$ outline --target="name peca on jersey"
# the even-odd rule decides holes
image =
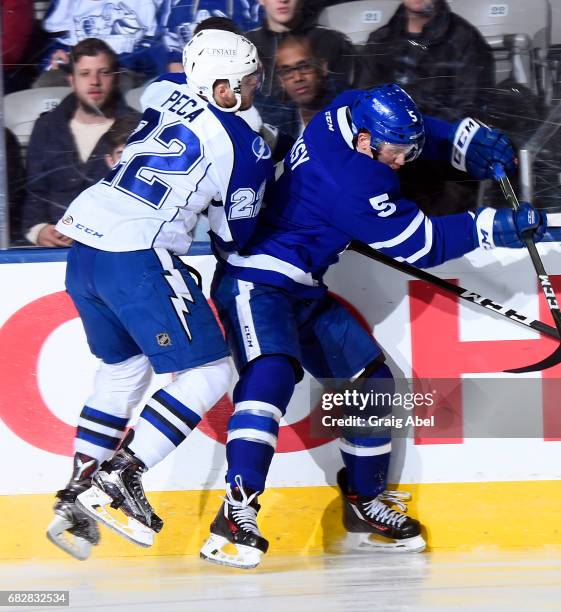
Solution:
[[[329,266],[337,261],[339,255],[353,239],[359,240],[397,259],[423,267],[435,266],[472,250],[477,246],[474,217],[468,213],[444,217],[426,217],[413,202],[401,197],[397,174],[388,166],[354,150],[348,108],[360,92],[349,91],[337,97],[332,104],[316,115],[283,161],[284,170],[267,194],[267,206],[262,212],[256,232],[243,257],[238,253],[223,253],[221,257],[231,275],[243,280],[283,287],[302,297],[314,297],[326,290],[322,278]],[[426,159],[450,160],[451,146],[449,138],[451,127],[448,123],[425,116],[426,141],[422,156]]]
[[[56,227],[60,232],[82,243],[106,251],[121,252],[163,247],[178,255],[187,253],[192,240],[191,231],[195,227],[197,216],[212,204],[208,213],[212,237],[222,250],[242,249],[253,232],[268,178],[272,175],[271,151],[263,139],[235,114],[224,112],[208,104],[189,88],[185,75],[169,74],[149,85],[141,100],[144,112],[138,127],[128,139],[120,163],[113,168],[104,179],[84,191],[74,200]]]

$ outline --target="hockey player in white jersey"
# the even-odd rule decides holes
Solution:
[[[72,204],[56,228],[75,241],[68,255],[66,287],[82,319],[91,351],[101,360],[92,392],[80,414],[75,442],[74,468],[70,482],[58,495],[54,518],[47,531],[50,540],[76,558],[85,559],[99,539],[95,518],[137,544],[148,547],[163,524],[145,497],[140,476],[174,450],[227,390],[231,375],[227,347],[202,291],[179,256],[188,253],[198,215],[207,208],[213,240],[224,250],[242,249],[251,234],[272,167],[270,150],[261,138],[235,112],[249,107],[260,78],[259,62],[255,46],[242,36],[218,30],[200,31],[185,48],[183,56],[185,74],[166,74],[148,87],[142,99],[144,111],[141,122],[126,144],[121,160],[104,179],[84,192]],[[145,392],[152,372],[177,374],[174,381],[152,395],[141,412],[137,426],[123,438],[133,410]],[[106,512],[107,505],[123,510],[125,522]]]

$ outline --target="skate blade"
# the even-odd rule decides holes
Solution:
[[[426,547],[426,543],[421,535],[416,536],[400,540],[395,540],[368,533],[348,533],[345,544],[347,548],[357,551],[372,552],[407,553],[418,553],[424,551]]]
[[[263,555],[262,551],[252,547],[239,544],[232,544],[227,538],[212,533],[203,546],[200,551],[200,557],[210,562],[232,567],[243,569],[251,569],[258,566]],[[237,554],[231,554],[224,548],[231,547],[236,548]]]
[[[76,504],[79,509],[92,518],[113,530],[131,542],[143,547],[148,547],[152,546],[154,537],[154,531],[133,517],[126,517],[129,521],[125,524],[109,513],[106,507],[110,505],[112,501],[111,497],[93,484],[89,489],[80,494],[76,499]]]
[[[55,545],[78,560],[85,560],[90,556],[91,552],[92,544],[85,539],[67,532],[67,529],[72,528],[72,523],[65,518],[59,515],[55,515],[48,528],[46,534],[48,539]]]

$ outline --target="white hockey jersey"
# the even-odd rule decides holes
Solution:
[[[144,112],[140,123],[127,142],[120,163],[102,180],[80,194],[70,205],[65,215],[56,225],[59,231],[77,241],[102,250],[120,252],[162,247],[178,255],[186,254],[192,241],[192,233],[199,214],[212,204],[208,214],[212,237],[222,250],[241,250],[251,236],[262,201],[267,179],[272,176],[271,151],[263,139],[235,114],[224,112],[205,102],[188,87],[185,75],[176,73],[163,76],[147,88],[141,101]]]
[[[44,21],[44,27],[47,32],[65,32],[64,36],[60,38],[61,43],[72,46],[85,38],[94,37],[104,40],[118,55],[132,52],[135,46],[142,38],[155,36],[159,26],[159,12],[166,0],[129,0],[113,2],[104,0],[57,0],[51,8]]]

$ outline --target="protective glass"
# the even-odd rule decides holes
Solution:
[[[261,64],[258,69],[254,72],[250,74],[243,77],[241,81],[241,85],[244,85],[253,88],[254,86],[256,90],[260,90],[263,83],[263,69]]]
[[[292,66],[282,66],[277,69],[277,73],[281,80],[288,80],[294,78],[297,72],[303,75],[307,75],[310,74],[318,68],[319,64],[315,60],[306,59],[299,62]]]

